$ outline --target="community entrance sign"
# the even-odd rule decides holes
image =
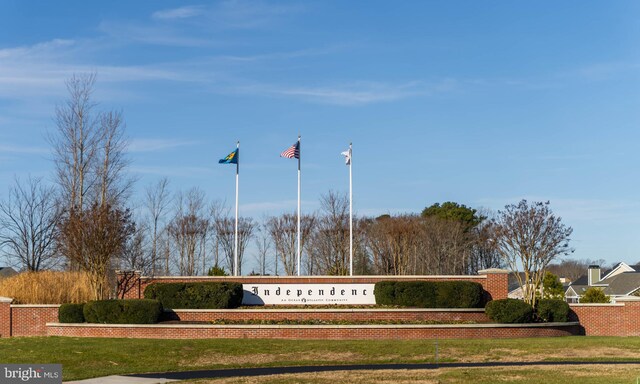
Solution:
[[[374,284],[257,284],[243,284],[244,293],[242,304],[245,305],[328,305],[332,304],[351,305],[376,305],[374,293]]]

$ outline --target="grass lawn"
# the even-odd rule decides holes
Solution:
[[[264,376],[210,380],[185,381],[180,383],[207,384],[289,384],[297,383],[316,384],[332,383],[385,384],[410,384],[427,383],[431,384],[454,383],[492,384],[496,383],[545,384],[636,384],[636,380],[640,375],[640,364],[632,366],[617,366],[613,367],[604,365],[578,366],[547,366],[541,367],[479,368],[451,369],[443,368],[436,370],[365,371],[351,372],[326,372],[318,373]]]
[[[532,378],[529,382],[569,383],[574,382],[588,383],[613,382],[635,383],[636,376],[640,376],[640,338],[588,337],[572,337],[529,339],[435,340],[364,340],[360,341],[308,340],[264,340],[246,339],[180,340],[114,339],[45,337],[0,339],[0,363],[62,363],[64,380],[72,380],[117,374],[242,367],[345,364],[435,362],[436,342],[439,362],[546,361],[637,361],[639,366],[605,366],[602,371],[589,367],[559,367],[562,374],[558,374],[549,367],[441,369],[436,371],[402,371],[407,377],[406,382],[464,382],[484,383],[495,382],[497,372],[508,377]],[[339,372],[308,375],[311,382],[325,382],[330,379],[321,375],[336,375],[335,381],[361,382],[357,377],[361,372]],[[244,381],[258,378],[238,379],[227,382],[285,383],[301,382],[299,377],[282,375],[266,378],[262,381]],[[578,381],[567,380],[578,376],[566,376],[563,372],[574,372],[578,374],[591,374]],[[372,376],[375,382],[395,373],[383,372]],[[606,381],[598,381],[605,371],[611,373]],[[549,380],[540,378],[548,376]]]

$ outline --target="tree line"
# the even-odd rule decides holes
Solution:
[[[0,203],[0,246],[4,257],[21,270],[35,271],[58,268],[87,271],[97,299],[109,295],[107,276],[117,269],[140,270],[147,275],[193,275],[222,274],[233,269],[235,219],[224,204],[211,200],[197,187],[172,193],[167,177],[145,187],[140,202],[132,198],[136,181],[128,172],[126,126],[122,112],[113,110],[102,111],[92,99],[96,75],[73,75],[67,82],[68,99],[55,109],[55,128],[49,135],[55,168],[54,183],[50,185],[40,178],[15,179],[6,197]],[[551,212],[548,203],[522,201],[497,212],[484,212],[453,202],[431,204],[420,213],[354,217],[354,275],[451,275],[474,274],[481,269],[505,267],[529,270],[524,279],[541,284],[543,275],[539,273],[555,258],[572,251],[568,244],[572,229]],[[347,195],[330,191],[320,197],[319,211],[301,216],[302,272],[308,275],[345,275],[349,273],[349,204]],[[285,213],[258,220],[241,216],[238,222],[239,274],[248,274],[241,267],[248,265],[247,249],[252,249],[254,274],[293,275],[296,271],[296,213]]]

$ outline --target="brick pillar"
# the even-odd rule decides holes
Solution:
[[[116,271],[117,285],[117,294],[118,298],[129,299],[136,299],[141,298],[140,286],[141,282],[141,271],[120,271]]]
[[[485,291],[487,291],[490,296],[490,300],[506,299],[508,296],[508,277],[509,271],[502,269],[492,268],[478,271],[478,275],[486,275],[486,280],[484,286]]]
[[[5,338],[11,336],[11,305],[10,305],[13,300],[12,298],[0,297],[0,338]]]

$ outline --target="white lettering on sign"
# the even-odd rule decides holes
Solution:
[[[354,305],[375,305],[374,284],[243,284],[244,293],[242,304],[245,305],[324,305],[331,304]]]

